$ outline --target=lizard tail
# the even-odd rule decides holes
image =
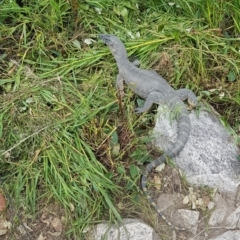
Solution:
[[[178,134],[177,140],[176,141],[173,145],[170,150],[147,165],[146,169],[141,178],[141,186],[143,190],[143,191],[151,205],[155,208],[158,213],[167,224],[177,230],[186,230],[189,228],[183,228],[175,226],[170,222],[167,220],[165,216],[157,206],[153,199],[150,195],[147,189],[147,178],[150,172],[155,168],[161,164],[165,162],[166,162],[167,158],[172,158],[178,155],[178,154],[183,148],[188,138],[190,130],[190,121],[187,109],[184,107],[179,115],[177,119],[179,129]]]

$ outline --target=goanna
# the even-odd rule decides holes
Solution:
[[[188,89],[183,89],[175,90],[168,84],[166,80],[154,71],[138,68],[135,63],[129,61],[125,47],[118,37],[108,34],[101,34],[100,37],[109,47],[117,63],[118,69],[117,81],[116,85],[121,97],[123,96],[124,82],[128,85],[133,92],[142,98],[146,99],[144,105],[135,109],[135,113],[141,113],[149,110],[153,103],[158,104],[165,104],[173,111],[177,110],[178,136],[175,142],[167,152],[146,166],[146,169],[141,178],[141,185],[144,193],[151,204],[156,210],[161,217],[165,220],[167,224],[178,230],[186,230],[186,228],[177,227],[173,225],[168,221],[149,194],[146,184],[149,173],[157,166],[166,161],[167,158],[172,158],[178,155],[185,145],[189,136],[190,128],[190,121],[188,111],[183,102],[188,99],[188,103],[194,107],[197,103],[197,99],[194,93]]]

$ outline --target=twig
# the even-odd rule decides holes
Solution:
[[[7,153],[11,151],[25,141],[30,138],[34,136],[35,135],[36,135],[47,128],[48,127],[50,126],[45,126],[44,128],[40,129],[36,132],[21,140],[19,142],[9,149],[3,152],[1,155],[5,155]]]

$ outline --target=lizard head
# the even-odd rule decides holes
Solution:
[[[100,39],[102,39],[109,47],[113,47],[118,44],[120,43],[118,42],[122,42],[114,35],[108,34],[101,34],[99,35]]]
[[[101,39],[105,42],[110,49],[112,53],[116,60],[121,59],[119,58],[127,57],[126,51],[124,45],[119,38],[114,35],[108,34],[100,34],[99,37]]]

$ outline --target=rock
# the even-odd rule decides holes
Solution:
[[[168,221],[169,221],[174,225],[178,227],[185,228],[189,229],[189,231],[195,234],[197,229],[197,225],[199,218],[199,212],[185,209],[178,209],[182,204],[182,197],[178,194],[174,193],[172,194],[168,194],[162,193],[164,194],[161,194],[157,201],[157,205],[160,210],[161,210],[166,217]]]
[[[235,230],[233,231],[228,231],[216,237],[208,239],[211,240],[239,240],[240,238],[240,230]]]
[[[109,240],[156,240],[161,240],[160,238],[152,228],[142,222],[139,221],[134,219],[123,219],[123,222],[121,226],[118,226],[106,224],[102,223],[95,226],[91,237],[89,238],[92,240],[100,240],[104,238],[104,239]]]
[[[185,209],[179,209],[178,212],[181,217],[179,219],[183,218],[182,219],[183,221],[186,226],[194,226],[188,231],[190,231],[194,234],[196,234],[197,230],[197,226],[200,214],[198,211],[194,211]]]
[[[230,214],[226,220],[226,228],[231,229],[235,229],[237,226],[239,221],[240,215],[240,207],[239,207],[236,209]]]
[[[219,226],[223,222],[226,215],[227,209],[226,205],[225,207],[224,205],[223,208],[219,208],[215,209],[211,215],[211,216],[209,220],[209,226],[215,226],[215,227]]]
[[[215,203],[213,202],[209,202],[208,207],[209,210],[213,209],[215,205]]]
[[[214,198],[214,199],[216,206],[213,212],[212,213],[208,223],[210,227],[217,227],[215,228],[222,226],[224,223],[225,217],[226,219],[228,215],[234,211],[235,207],[234,201],[229,199],[225,199],[221,194],[217,193]]]
[[[238,190],[236,194],[235,201],[236,199],[236,207],[240,206],[240,187],[239,185]]]
[[[223,126],[215,115],[206,110],[202,110],[196,114],[193,110],[189,115],[191,123],[191,131],[187,142],[184,148],[174,160],[177,166],[184,170],[188,182],[192,184],[202,185],[206,185],[213,188],[217,188],[222,192],[235,193],[239,184],[240,170],[240,162],[236,160],[238,155],[239,155],[237,146],[235,145],[231,135],[227,129]],[[164,151],[166,151],[176,139],[177,135],[177,125],[176,120],[169,116],[165,107],[159,105],[159,113],[156,125],[153,131],[154,136],[156,136],[154,144]]]

